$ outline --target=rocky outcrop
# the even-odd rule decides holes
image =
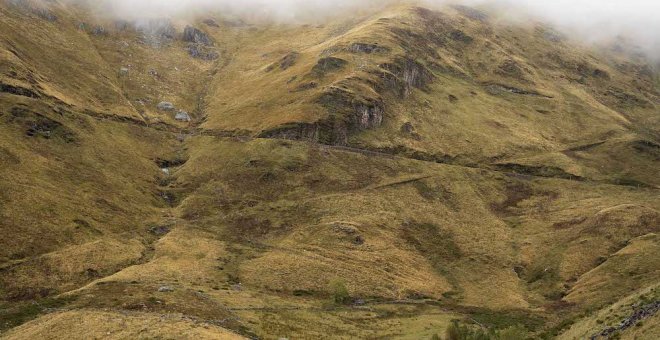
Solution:
[[[350,134],[365,130],[379,127],[382,123],[385,110],[384,102],[379,98],[372,98],[365,96],[361,96],[341,87],[331,86],[317,99],[317,103],[326,109],[328,113],[327,117],[314,123],[299,123],[289,124],[262,132],[258,137],[265,138],[276,138],[298,140],[305,140],[332,145],[347,145]]]
[[[511,93],[521,95],[538,96],[536,97],[552,98],[551,96],[545,95],[538,92],[534,90],[527,90],[507,85],[499,84],[485,84],[485,88],[488,93],[492,95],[499,95],[507,93]]]
[[[473,38],[462,31],[457,29],[450,32],[450,35],[449,35],[452,40],[462,42],[468,44],[474,41],[474,38]]]
[[[194,27],[190,26],[186,26],[184,30],[182,40],[186,42],[205,45],[205,46],[209,46],[213,45],[211,38],[207,34],[200,30]]]
[[[24,13],[27,13],[35,15],[41,19],[52,22],[58,21],[58,17],[47,7],[47,4],[43,3],[33,2],[25,0],[8,0],[7,2],[15,7]]]
[[[189,122],[192,120],[190,116],[186,111],[180,110],[176,113],[175,118],[175,120],[183,122]]]
[[[153,47],[159,47],[173,41],[176,37],[176,30],[169,19],[147,19],[145,20],[139,20],[134,23],[135,30],[140,34],[141,41],[146,44]]]
[[[201,44],[190,44],[187,49],[188,53],[191,57],[203,60],[210,61],[218,59],[220,55],[216,50],[211,47]]]
[[[298,52],[293,51],[288,53],[277,62],[272,64],[267,67],[266,71],[269,72],[277,68],[281,70],[285,70],[293,66],[297,61],[300,55]]]
[[[426,90],[428,85],[433,81],[434,77],[432,73],[423,65],[413,59],[404,57],[399,57],[390,63],[380,64],[379,69],[375,72],[381,80],[380,83],[375,86],[379,92],[388,91],[392,91],[402,97],[406,97],[411,94],[413,88]]]
[[[322,76],[328,73],[336,71],[341,69],[349,63],[347,61],[336,57],[324,57],[326,58],[321,58],[313,68],[312,73],[317,76]]]
[[[377,45],[379,44],[373,44],[356,42],[350,45],[347,49],[349,52],[356,53],[364,53],[368,54],[377,53],[386,53],[390,51],[388,47]]]
[[[33,98],[38,98],[41,96],[34,91],[30,89],[24,87],[11,85],[9,84],[0,83],[0,93],[6,93],[21,96]]]
[[[76,133],[60,122],[50,118],[44,114],[31,111],[21,107],[15,107],[11,109],[10,114],[6,119],[7,124],[8,123],[16,124],[22,127],[25,131],[26,136],[35,138],[52,139],[59,139],[67,143],[78,144],[78,138]]]
[[[624,331],[636,325],[642,321],[651,317],[660,312],[660,300],[646,305],[639,305],[633,306],[633,311],[631,315],[623,320],[617,325],[613,327],[609,327],[590,337],[591,340],[604,339],[612,338],[612,335],[616,332]]]

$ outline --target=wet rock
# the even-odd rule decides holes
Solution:
[[[161,111],[174,111],[175,109],[175,105],[170,102],[166,102],[164,101],[157,104],[157,109]]]
[[[188,42],[205,45],[206,46],[211,46],[212,42],[211,38],[205,33],[197,28],[190,26],[186,26],[183,33],[183,41]]]
[[[175,114],[175,120],[183,122],[189,122],[191,121],[191,117],[190,116],[186,111],[181,110]]]

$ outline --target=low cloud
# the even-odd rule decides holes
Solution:
[[[478,6],[495,6],[513,18],[531,16],[549,23],[564,31],[592,42],[612,39],[622,36],[628,39],[654,58],[660,59],[660,1],[656,0],[502,0],[464,0],[460,1],[432,0],[421,0],[416,2],[432,5],[451,3],[459,3]],[[219,11],[252,18],[266,18],[282,22],[299,22],[320,21],[334,15],[361,10],[374,10],[378,7],[397,2],[414,2],[416,1],[394,0],[94,0],[94,3],[104,5],[104,12],[127,18],[149,16],[174,16],[188,13],[192,14],[207,11]]]

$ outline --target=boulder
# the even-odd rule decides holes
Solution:
[[[190,116],[186,111],[181,110],[175,114],[175,120],[185,122],[189,122],[191,121],[191,117]]]
[[[172,103],[163,101],[164,102],[160,102],[157,106],[157,109],[163,111],[174,111],[175,109],[175,107]]]
[[[161,286],[160,288],[159,286],[158,292],[173,292],[174,290],[175,289],[169,286]]]

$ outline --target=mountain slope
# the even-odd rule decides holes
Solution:
[[[642,61],[585,47],[537,23],[511,25],[493,14],[455,5],[435,10],[399,5],[366,15],[358,14],[317,25],[289,25],[244,21],[210,13],[198,17],[117,20],[95,15],[91,6],[16,0],[0,4],[0,85],[0,245],[0,329],[7,338],[38,337],[57,325],[54,337],[68,337],[74,326],[92,330],[79,338],[112,332],[114,337],[242,336],[256,338],[312,338],[332,335],[338,338],[427,338],[444,332],[454,319],[493,330],[522,328],[532,337],[585,337],[603,331],[599,317],[614,325],[623,315],[638,301],[657,302],[654,288],[660,280],[657,256],[660,209],[658,197],[659,93],[653,69]],[[621,329],[623,336],[653,337],[657,320],[650,316],[641,327]],[[185,110],[191,121],[175,119]]]

